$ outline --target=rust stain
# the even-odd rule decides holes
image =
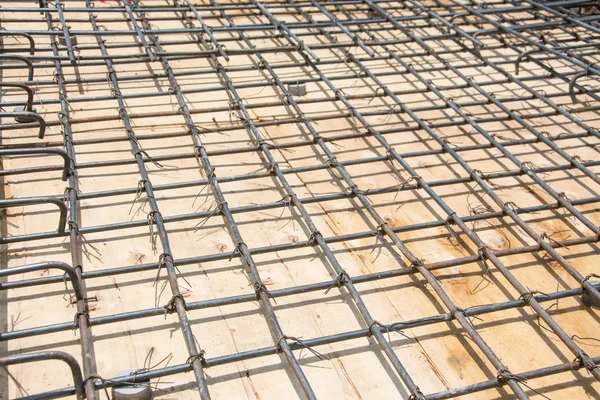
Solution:
[[[223,253],[227,250],[228,246],[225,244],[221,243],[217,243],[216,246],[219,252],[219,253]]]
[[[338,374],[338,376],[340,376],[339,372],[340,370],[341,371],[343,376],[350,386],[358,399],[362,399],[362,397],[359,392],[356,386],[347,372],[344,364],[341,359],[336,356],[336,362],[339,366],[339,370],[336,367],[336,371]]]
[[[446,346],[447,353],[448,355],[446,359],[447,363],[458,376],[462,381],[464,378],[463,369],[471,359],[465,352],[463,348],[459,346]]]
[[[260,396],[254,385],[252,380],[250,376],[250,371],[246,369],[246,370],[243,371],[243,376],[245,376],[248,383],[256,399],[260,399]],[[244,388],[245,390],[245,386],[244,384]],[[242,376],[242,374],[239,375]]]
[[[119,291],[120,291],[120,288],[117,282],[115,277],[113,276],[111,276],[111,280],[113,284],[114,287]]]
[[[415,335],[414,339],[417,344],[420,351],[430,368],[447,390],[449,390],[450,386],[441,372],[429,355],[416,336]]]
[[[403,220],[400,218],[396,216],[391,215],[387,215],[383,217],[384,220],[391,228],[395,228],[403,225]]]
[[[146,255],[137,250],[133,249],[135,250],[129,250],[130,255],[127,259],[128,263],[135,264],[139,265],[143,263],[143,262],[146,257]]]

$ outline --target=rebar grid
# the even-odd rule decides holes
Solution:
[[[183,1],[20,1],[3,5],[2,62],[2,147],[4,185],[20,195],[1,201],[6,234],[0,241],[9,260],[0,273],[2,290],[10,290],[6,309],[27,309],[27,301],[49,299],[71,280],[67,310],[20,329],[13,318],[0,335],[10,351],[0,362],[15,393],[28,394],[8,365],[58,358],[70,366],[76,386],[36,393],[36,398],[109,396],[108,388],[151,381],[157,395],[160,378],[194,370],[194,384],[171,388],[185,393],[194,386],[205,400],[221,387],[211,368],[233,364],[255,374],[244,362],[264,358],[286,373],[294,396],[314,398],[332,395],[310,366],[330,368],[356,340],[366,340],[352,351],[381,366],[382,385],[412,399],[443,399],[489,390],[520,398],[552,396],[553,387],[542,378],[583,369],[600,381],[599,358],[593,355],[600,289],[594,264],[600,232],[597,213],[598,119],[598,15],[592,14],[598,2],[578,0],[549,2],[521,1],[460,2],[439,0],[395,2],[378,0],[201,2]],[[169,345],[154,340],[163,357],[170,351],[176,365],[150,363],[155,346],[131,377],[113,378],[118,366],[106,364],[106,332],[129,332],[128,323],[147,320],[153,329],[181,329],[181,336]],[[263,314],[268,329],[250,317],[244,329],[270,334],[245,350],[214,345],[227,339],[209,330],[212,314],[227,306],[241,311],[255,303],[252,313]],[[415,359],[413,354],[428,341],[457,341],[477,368],[458,380],[444,361]],[[528,366],[487,330],[516,332],[509,315],[536,334],[527,337],[553,356]],[[330,299],[343,299],[345,327],[326,320],[316,336],[305,339],[301,333],[315,330],[292,322],[280,298],[288,300],[301,316],[314,314],[313,303],[326,315]],[[148,251],[129,250],[139,258],[129,265],[98,246],[121,252],[148,237],[152,262],[143,263]],[[62,352],[64,333],[78,328],[81,373],[73,356]],[[574,372],[566,383],[598,396],[598,386]],[[132,302],[115,313],[107,281]],[[478,281],[470,295],[449,285],[457,276]],[[557,307],[562,298],[576,305],[581,324],[569,322],[569,311]],[[417,317],[391,316],[370,289],[389,299],[392,308]],[[304,258],[300,275],[309,283],[297,284],[287,263],[294,263]],[[213,294],[210,273],[224,280],[226,297]],[[279,281],[270,264],[282,263],[292,278]],[[234,290],[240,269],[251,289]],[[495,286],[495,295],[477,294],[482,284]],[[65,270],[65,275],[40,276],[37,270]],[[56,213],[38,205],[58,206],[59,228],[54,230]],[[481,315],[494,315],[494,323],[475,322]],[[404,331],[433,326],[421,336]],[[167,284],[171,292],[169,301],[160,300]],[[294,86],[311,88],[307,94],[296,93]],[[426,248],[448,247],[437,255]],[[147,332],[134,334],[144,344]],[[191,267],[199,265],[205,281]],[[70,257],[70,265],[55,258]],[[368,363],[357,370],[377,368]]]

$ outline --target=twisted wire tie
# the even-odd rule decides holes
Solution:
[[[321,233],[317,230],[315,230],[311,232],[311,234],[308,239],[308,243],[312,246],[316,245],[317,240],[317,236],[321,235]]]
[[[515,202],[511,201],[507,201],[509,202],[505,202],[502,210],[505,214],[507,212],[506,209],[509,209],[514,212],[518,212],[520,209],[521,211],[520,207],[517,206]]]
[[[242,245],[246,245],[245,244],[243,241],[239,241],[234,250],[231,254],[228,261],[230,262],[232,260],[236,253],[237,252],[239,256],[242,256],[243,254],[242,249]],[[223,205],[221,204],[226,204],[226,202],[222,202],[222,203],[220,203],[219,207],[223,207]]]
[[[479,257],[483,263],[486,270],[485,272],[486,276],[489,272],[489,267],[487,263],[487,259],[488,259],[487,255],[485,254],[486,250],[489,250],[488,246],[484,244],[477,250]]]
[[[188,357],[185,363],[190,365],[189,366],[188,371],[191,371],[193,368],[193,363],[198,360],[200,360],[202,367],[206,368],[210,368],[207,362],[205,357],[206,353],[205,350],[200,350],[197,355],[192,355]]]
[[[595,369],[600,367],[593,362],[593,361],[585,352],[581,351],[579,355],[576,357],[574,361],[577,362],[580,367],[583,366],[590,372]]]
[[[102,389],[103,387],[107,399],[111,399],[107,387],[107,380],[98,375],[89,375],[84,381],[83,379],[82,385],[85,386],[89,381],[100,380],[102,384]]]
[[[405,187],[413,181],[416,181],[418,185],[418,182],[419,176],[410,176],[409,178],[399,184],[398,190],[396,192],[393,200],[395,201],[400,191],[404,190]]]
[[[469,176],[471,179],[475,179],[474,176],[474,175],[478,177],[483,180],[487,179],[486,178],[484,174],[481,170],[477,169],[473,169],[470,174]]]
[[[63,194],[64,200],[67,204],[69,202],[71,193],[74,193],[75,197],[76,200],[78,195],[78,194],[75,188],[69,186],[65,188]]]
[[[179,299],[182,301],[185,310],[187,311],[188,309],[187,305],[184,298],[182,294],[179,294],[172,296],[172,298],[163,306],[165,315],[166,318],[167,314],[171,314],[177,310],[176,307],[176,300]]]
[[[424,395],[418,386],[417,385],[411,394],[408,398],[408,400],[414,400],[423,399],[424,397]]]
[[[565,192],[560,192],[558,195],[559,198],[563,198],[565,200],[569,202],[571,201]]]
[[[375,234],[383,236],[385,233],[385,227],[388,226],[387,222],[384,222],[380,224],[376,227],[376,230]]]
[[[508,370],[509,369],[505,367],[500,369],[499,368],[497,375],[497,379],[499,383],[505,383],[511,380],[513,380],[517,382],[523,382],[527,380],[521,376],[512,373]]]
[[[536,294],[546,295],[547,296],[545,293],[535,290],[534,291],[530,291],[522,293],[519,297],[518,300],[522,300],[524,301],[526,305],[530,305],[530,303],[531,299],[535,297]]]
[[[355,193],[356,196],[361,195],[365,196],[365,197],[369,195],[371,189],[368,189],[364,190],[356,188]],[[370,201],[369,198],[368,200]]]
[[[586,161],[581,158],[581,156],[577,155],[575,155],[571,157],[572,161],[571,162],[574,166],[578,166],[575,164],[574,165],[574,161],[576,161],[581,164],[585,163]]]
[[[228,105],[230,109],[230,111],[232,110],[236,110],[240,108],[240,106],[239,101],[235,100],[230,100],[228,103]]]
[[[453,217],[454,216],[456,215],[456,211],[455,213],[454,211],[450,213],[446,219],[446,223],[447,225],[451,225],[454,224]]]
[[[88,325],[92,325],[91,324],[89,313],[87,310],[83,310],[85,311],[75,313],[74,318],[74,324],[73,331],[76,331],[79,327],[79,321],[80,317],[84,316],[86,320]]]
[[[312,353],[317,357],[322,360],[329,360],[329,358],[314,349],[310,346],[306,345],[304,341],[302,341],[300,337],[289,336],[284,334],[280,338],[277,343],[277,348],[281,351],[283,351],[282,344],[283,341],[286,340],[285,341],[289,340],[297,343]]]
[[[154,285],[157,283],[160,277],[160,273],[163,267],[166,267],[168,262],[169,263],[174,264],[174,261],[171,255],[167,253],[163,253],[159,256],[158,263],[157,274],[154,281]]]
[[[152,250],[155,251],[156,249],[156,239],[154,236],[154,224],[156,223],[156,219],[155,215],[157,214],[161,214],[157,211],[150,211],[147,216],[147,220],[149,228],[150,234],[150,238]]]
[[[275,167],[278,165],[275,163],[270,163],[265,166],[265,167],[267,171],[271,174],[275,173]]]
[[[385,329],[389,334],[389,326],[387,325],[385,325],[376,320],[373,320],[371,324],[369,326],[369,336],[372,336],[373,334],[373,327],[376,326],[380,328],[381,330],[381,328]]]
[[[341,287],[341,285],[351,281],[351,279],[347,273],[343,269],[338,275],[332,284],[325,290],[324,295],[328,294],[329,291],[335,287]]]
[[[584,277],[584,278],[581,283],[581,290],[583,295],[584,289],[585,291],[585,286],[591,278],[600,278],[600,275],[592,273],[591,273]]]
[[[196,158],[200,158],[202,150],[205,150],[205,146],[203,145],[194,145],[193,147]]]
[[[336,157],[332,157],[328,159],[327,160],[327,165],[330,167],[342,167],[342,165],[334,158]]]
[[[412,274],[416,273],[418,268],[420,267],[424,267],[425,265],[422,259],[414,259],[408,267],[411,271]]]
[[[377,87],[373,95],[368,102],[368,105],[377,97],[379,96],[379,90],[382,90],[383,92],[383,94],[385,94],[385,90],[381,87]]]
[[[129,211],[130,215],[136,202],[142,195],[142,193],[146,191],[145,186],[145,184],[149,182],[148,181],[144,179],[140,179],[138,182],[137,189],[133,200]]]
[[[335,93],[336,97],[339,97],[341,95],[345,97],[345,93],[342,88],[341,90],[340,88],[339,90],[339,88],[335,90],[334,95]]]
[[[254,282],[252,285],[254,289],[256,296],[257,301],[261,300],[260,299],[260,293],[264,293],[268,296],[266,297],[273,299],[276,305],[277,303],[275,299],[267,288],[264,283],[260,282]]]
[[[543,240],[549,240],[547,241],[555,244],[559,247],[563,247],[567,249],[570,249],[562,243],[552,238],[550,234],[549,236],[546,232],[544,232],[540,234],[538,240],[538,244],[541,248]]]

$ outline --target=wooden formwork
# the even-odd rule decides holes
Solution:
[[[598,62],[595,17],[564,17],[568,4],[551,5],[554,14],[536,2],[487,2],[486,7],[453,1],[393,2],[196,2],[156,0],[140,1],[3,1],[2,25],[8,33],[27,32],[35,38],[35,55],[27,55],[27,38],[3,35],[3,53],[25,55],[35,64],[33,105],[46,122],[44,139],[38,139],[38,126],[16,130],[12,116],[3,114],[2,149],[61,148],[72,159],[63,182],[63,160],[57,155],[2,155],[4,199],[52,197],[68,207],[65,233],[56,231],[60,210],[55,203],[7,207],[2,220],[2,268],[53,261],[78,266],[85,299],[75,302],[72,283],[57,270],[47,269],[7,276],[2,282],[0,352],[3,357],[50,351],[68,352],[81,365],[87,397],[105,398],[120,371],[136,369],[141,380],[148,375],[155,398],[196,398],[203,386],[213,398],[418,398],[509,398],[520,396],[571,399],[598,398],[597,367],[583,365],[598,356],[598,312],[582,300],[582,292],[594,300],[598,270],[598,149],[600,128],[594,64]],[[37,394],[75,396],[69,368],[55,359],[12,365],[0,372],[0,398],[15,398]],[[3,60],[2,83],[27,81],[27,70],[19,60]],[[23,104],[23,91],[8,87],[1,96],[4,111]],[[72,51],[57,43],[64,26],[77,42]],[[288,95],[287,88],[305,82],[307,95]],[[530,49],[540,50],[524,56],[516,73],[516,57]]]

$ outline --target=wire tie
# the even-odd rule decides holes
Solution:
[[[351,280],[348,274],[343,270],[338,274],[338,275],[332,284],[328,287],[324,293],[326,295],[327,295],[329,291],[335,287],[341,287],[341,285],[351,281]]]
[[[513,380],[517,382],[523,382],[527,380],[521,376],[512,373],[508,370],[509,369],[505,367],[500,369],[499,368],[497,375],[497,379],[499,383],[505,383],[511,380]]]
[[[188,371],[191,371],[193,368],[193,363],[198,360],[200,360],[201,364],[204,368],[209,368],[209,366],[207,362],[206,363],[205,354],[206,354],[205,350],[200,350],[198,354],[194,355],[192,355],[186,360],[186,364],[189,364],[189,368]]]
[[[408,400],[415,400],[424,399],[424,395],[417,385],[411,394],[408,398]]]
[[[327,163],[329,167],[333,168],[334,167],[341,167],[343,166],[339,163],[335,157],[330,157],[332,158],[327,159]]]
[[[373,320],[371,324],[369,326],[369,336],[371,336],[373,335],[373,331],[372,330],[374,326],[385,329],[388,333],[389,335],[389,326],[385,325],[381,323],[376,320]]]
[[[504,203],[503,212],[506,212],[505,209],[509,209],[514,212],[517,213],[521,210],[521,208],[517,206],[515,202],[510,201]]]
[[[538,291],[528,291],[521,294],[518,299],[524,301],[526,305],[529,305],[531,300],[535,295],[535,294],[542,293]]]
[[[78,194],[75,188],[69,186],[65,188],[63,193],[64,199],[64,201],[68,204],[70,200],[70,197],[71,193],[74,193],[76,200]]]
[[[78,225],[75,221],[69,220],[67,223],[68,227],[69,225],[69,230],[74,230],[79,237],[81,237],[83,243],[83,247],[84,253],[88,259],[89,261],[90,257],[90,253],[85,248],[85,246],[88,246],[94,250],[97,254],[96,259],[100,260],[98,256],[102,255],[101,254],[98,248],[91,244],[80,231]]]
[[[344,93],[343,89],[336,89],[334,93],[336,96],[337,97],[339,98],[340,94],[341,95],[345,97],[345,91]]]
[[[385,233],[385,227],[389,225],[385,222],[384,222],[380,224],[376,227],[376,232],[374,233],[383,236]]]
[[[398,195],[410,182],[415,181],[421,177],[418,176],[410,176],[410,177],[401,183],[400,184],[397,191],[396,192],[393,200],[395,201]]]
[[[234,250],[231,254],[228,261],[231,262],[236,253],[237,252],[241,257],[243,254],[242,249],[242,245],[246,245],[245,244],[243,241],[239,241]]]
[[[479,177],[480,179],[484,180],[486,179],[484,174],[481,170],[477,169],[473,169],[469,175],[471,179],[474,179],[474,175]]]
[[[408,267],[411,271],[412,274],[416,273],[418,268],[423,267],[424,267],[424,263],[423,260],[419,259],[414,259]]]
[[[257,301],[260,301],[260,293],[264,293],[268,296],[266,297],[273,299],[276,305],[277,303],[275,299],[270,292],[266,287],[264,283],[260,282],[254,282],[252,285],[254,289],[256,296]]]
[[[489,250],[488,246],[484,244],[477,250],[479,257],[483,263],[484,266],[486,271],[485,272],[486,276],[489,272],[489,267],[487,263],[487,259],[488,259],[487,255],[485,253],[486,250]]]
[[[161,268],[166,267],[168,262],[174,265],[174,261],[171,255],[167,253],[163,253],[159,256],[157,274],[155,278],[153,286],[158,282],[160,276]]]
[[[74,318],[74,326],[73,330],[75,331],[78,329],[79,325],[79,319],[82,315],[87,321],[88,325],[92,324],[91,323],[89,313],[87,310],[83,310],[85,311],[75,313]]]
[[[508,137],[499,135],[494,133],[489,136],[495,140],[498,139],[505,141],[510,141],[508,142],[515,140],[515,139]],[[493,143],[490,143],[491,146],[493,146]]]
[[[587,162],[587,160],[583,160],[579,155],[575,155],[571,157],[572,160],[572,165],[573,163],[575,167],[576,166],[573,162],[576,161],[582,164],[586,162]]]
[[[289,340],[299,344],[299,345],[303,347],[312,353],[317,357],[322,360],[329,360],[329,358],[325,356],[321,353],[309,346],[304,343],[305,342],[301,340],[301,337],[296,337],[290,336],[283,334],[279,340],[278,339],[277,348],[281,351],[283,351],[281,343],[285,340]]]
[[[547,139],[551,141],[555,141],[554,140],[552,137],[552,136],[549,132],[545,131],[544,131],[540,133],[540,136],[546,136]]]
[[[379,93],[378,95],[379,90],[382,90],[385,95],[385,90],[381,87],[377,87],[373,95],[368,102],[368,106],[376,97],[379,97]]]
[[[148,181],[144,179],[138,180],[138,184],[135,196],[133,200],[129,211],[129,215],[130,215],[136,202],[140,198],[142,194],[145,190],[145,185]],[[137,215],[137,210],[136,213]]]
[[[533,169],[537,167],[535,165],[533,162],[529,161],[525,161],[520,164],[520,168],[523,172],[527,172],[529,169]],[[525,168],[527,169],[524,169]]]
[[[369,331],[371,336],[373,334],[372,330],[373,326],[377,326],[381,329],[385,330],[386,333],[388,337],[388,342],[391,342],[390,333],[390,331],[396,332],[407,339],[411,340],[411,338],[398,328],[394,327],[401,324],[391,325],[386,325],[381,323],[376,320],[374,320],[369,327]]]
[[[352,184],[342,190],[343,193],[349,192],[352,196],[356,196],[359,191],[357,186],[356,184]]]
[[[599,367],[593,361],[585,352],[581,351],[579,355],[573,360],[579,364],[579,366],[583,366],[589,371],[591,371]]]
[[[569,248],[562,243],[557,241],[551,237],[553,235],[549,235],[544,232],[540,234],[538,240],[538,244],[541,248],[542,244],[542,243],[545,239],[552,243],[556,244],[559,247],[563,247],[569,250]]]
[[[176,300],[179,299],[181,300],[184,306],[184,309],[187,310],[187,305],[184,298],[182,294],[179,294],[172,296],[172,298],[163,306],[165,310],[165,319],[167,315],[177,311],[176,304]]]
[[[159,212],[156,211],[152,211],[148,213],[147,218],[150,234],[150,239],[153,252],[154,251],[156,251],[156,239],[154,235],[154,224],[156,221],[155,214]]]
[[[271,174],[275,173],[275,167],[278,165],[275,163],[270,163],[265,166],[265,167],[267,171]]]
[[[367,197],[369,194],[371,189],[368,189],[364,190],[356,188],[356,190],[354,191],[356,195],[362,195],[366,197],[369,202],[371,202],[371,200]]]
[[[558,195],[559,198],[563,198],[565,200],[569,202],[571,201],[565,192],[560,192]]]
[[[69,287],[67,283],[67,279],[68,275],[67,273],[64,273],[62,277],[65,288],[63,296],[64,301],[65,300],[71,305],[77,304],[77,301],[76,296],[69,293]],[[68,299],[67,301],[67,297],[68,295]]]
[[[109,400],[111,399],[107,387],[107,380],[98,375],[90,375],[82,382],[82,386],[86,387],[85,386],[89,381],[100,380],[106,396]]]
[[[197,158],[200,158],[201,156],[202,150],[205,150],[205,147],[202,145],[194,145],[194,153],[195,153]]]
[[[585,289],[585,286],[588,281],[592,278],[600,278],[600,275],[594,274],[595,273],[590,273],[582,280],[581,284],[581,288],[582,294]]]
[[[317,237],[321,235],[320,231],[316,230],[315,230],[311,232],[311,234],[308,239],[308,243],[312,246],[315,246],[317,243]]]

